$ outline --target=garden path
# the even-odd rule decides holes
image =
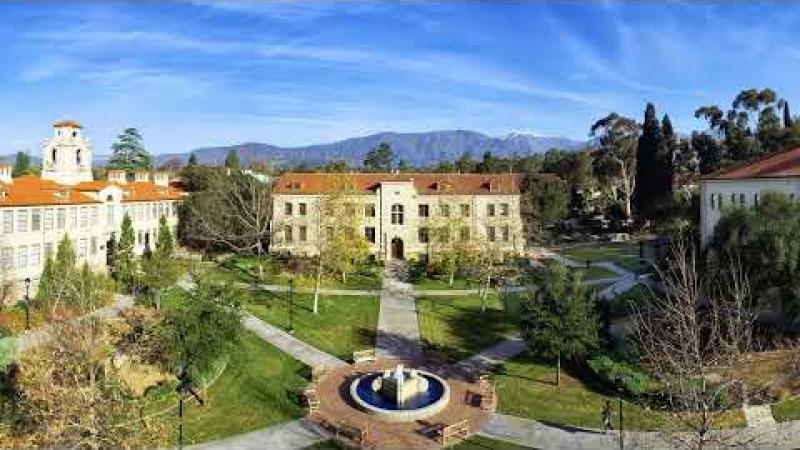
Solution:
[[[245,313],[241,321],[247,329],[253,332],[261,338],[301,362],[313,368],[321,366],[332,367],[337,367],[347,365],[345,362],[294,337],[283,330],[271,325],[252,315]]]
[[[400,261],[394,261],[386,264],[382,290],[380,297],[380,310],[378,324],[376,346],[376,354],[378,358],[390,358],[410,360],[417,359],[422,353],[422,344],[416,310],[416,304],[413,294],[413,286],[405,281],[407,277],[405,265]]]
[[[505,340],[486,349],[466,359],[461,361],[455,365],[458,368],[478,372],[485,371],[525,351],[526,345],[523,339],[518,335],[514,335],[509,337]]]
[[[313,424],[304,419],[299,419],[293,421],[271,426],[261,430],[237,435],[231,437],[187,447],[194,450],[260,450],[264,449],[275,450],[288,450],[303,449],[328,438]]]
[[[776,422],[772,414],[772,409],[770,405],[760,405],[756,406],[746,405],[743,408],[748,427],[775,427]]]

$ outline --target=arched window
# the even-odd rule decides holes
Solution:
[[[76,164],[79,165],[81,164],[81,151],[79,148],[76,152]]]
[[[55,147],[53,150],[52,148],[51,155],[52,163],[55,164],[56,164],[57,160],[57,153]]]
[[[404,222],[404,209],[403,205],[399,204],[394,204],[391,208],[391,223],[397,225],[402,225]]]

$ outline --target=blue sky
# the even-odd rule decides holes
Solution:
[[[681,132],[705,126],[692,117],[695,107],[712,102],[727,107],[735,93],[746,87],[771,87],[800,109],[800,45],[800,3],[600,2],[338,2],[234,3],[206,2],[83,2],[0,4],[0,130],[0,153],[29,149],[35,155],[53,120],[72,118],[83,122],[98,154],[106,154],[113,137],[125,126],[139,127],[152,153],[184,151],[195,147],[257,141],[283,145],[313,144],[382,131],[469,129],[500,136],[516,130],[585,139],[592,121],[612,111],[640,118],[646,101],[654,101],[660,114],[667,111]]]

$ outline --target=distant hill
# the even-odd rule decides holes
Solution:
[[[175,157],[185,164],[191,152],[195,153],[201,164],[222,164],[228,152],[233,148],[237,151],[240,161],[244,164],[261,161],[279,165],[306,163],[312,165],[342,159],[353,165],[360,165],[367,153],[381,142],[388,142],[398,159],[402,159],[413,166],[425,166],[448,160],[455,160],[465,152],[470,152],[475,159],[480,159],[485,151],[492,151],[495,156],[526,155],[545,152],[552,148],[575,150],[588,146],[588,142],[559,137],[547,137],[524,133],[512,133],[504,137],[491,137],[477,132],[465,130],[451,130],[414,133],[385,132],[328,143],[297,147],[283,147],[255,142],[216,147],[205,147],[185,152],[155,155],[155,165],[158,166]],[[101,165],[108,161],[109,155],[94,155],[94,164]],[[13,163],[15,155],[0,156],[0,162]],[[31,155],[31,160],[36,164],[40,163],[40,158]]]

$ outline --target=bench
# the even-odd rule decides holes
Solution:
[[[365,362],[372,362],[376,361],[376,353],[374,349],[367,349],[369,350],[354,351],[352,357],[354,365]]]
[[[314,384],[318,383],[321,378],[328,372],[329,368],[326,366],[317,366],[312,368],[311,375],[311,380]]]
[[[440,438],[440,444],[445,447],[447,446],[454,445],[468,438],[469,434],[469,426],[466,419],[463,419],[442,428]]]
[[[340,421],[336,425],[336,437],[342,437],[364,447],[368,442],[369,438],[369,428],[363,428]]]

